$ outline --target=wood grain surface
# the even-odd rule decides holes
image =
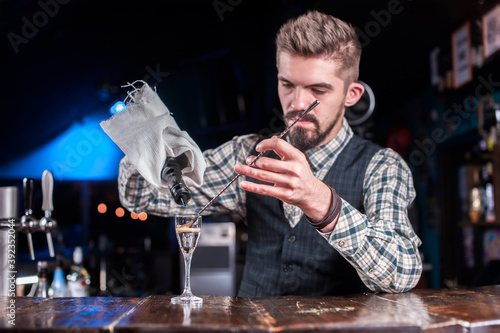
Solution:
[[[446,332],[500,332],[500,285],[460,290],[431,290],[421,289],[401,294],[376,294],[368,293],[345,296],[331,296],[312,297],[290,296],[255,298],[203,295],[203,305],[184,305],[170,303],[172,296],[158,295],[140,298],[97,297],[77,298],[40,298],[18,297],[14,298],[0,297],[0,331],[25,332],[149,332],[430,332],[435,333]],[[15,325],[11,325],[13,316]],[[14,301],[15,309],[11,308]]]

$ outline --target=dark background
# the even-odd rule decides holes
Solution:
[[[400,105],[429,85],[429,52],[436,46],[448,41],[451,33],[468,17],[473,17],[492,1],[461,0],[415,1],[368,1],[364,0],[336,1],[264,1],[250,0],[228,1],[60,1],[16,1],[2,0],[0,4],[0,24],[2,54],[1,73],[1,141],[16,143],[2,146],[0,163],[28,153],[51,139],[87,114],[102,112],[104,119],[111,104],[123,97],[126,90],[119,87],[127,82],[146,78],[149,84],[158,86],[161,97],[174,113],[182,127],[193,131],[193,136],[218,136],[217,140],[199,140],[202,148],[223,141],[237,132],[255,131],[268,126],[272,108],[279,107],[276,91],[274,38],[277,28],[289,18],[311,9],[323,11],[350,22],[366,35],[361,37],[364,46],[360,79],[372,86],[377,100],[376,118],[383,119],[373,129],[376,141],[384,141],[384,135],[391,123],[405,121],[405,117],[394,112]],[[236,115],[236,98],[243,97],[245,109]],[[201,109],[209,120],[203,123],[197,115]],[[227,114],[224,118],[216,108],[221,106]],[[227,123],[239,123],[231,127],[216,128]],[[213,130],[199,128],[213,126]]]
[[[411,136],[407,141],[421,139],[416,128],[416,119],[423,124],[432,122],[425,104],[407,109],[408,103],[419,104],[420,97],[430,90],[429,54],[436,46],[441,48],[440,64],[443,70],[451,70],[451,33],[469,19],[474,31],[482,15],[499,1],[489,0],[390,0],[308,1],[218,0],[168,1],[0,0],[0,169],[14,160],[22,159],[48,144],[76,124],[83,123],[88,116],[104,121],[110,116],[109,107],[126,97],[125,83],[141,79],[154,86],[182,129],[187,130],[202,149],[214,147],[236,135],[270,129],[275,131],[276,117],[281,111],[277,94],[274,39],[277,29],[288,19],[314,8],[350,22],[358,29],[363,47],[360,78],[372,88],[376,98],[375,113],[361,131],[367,138],[387,147],[390,133],[401,128],[407,129]],[[109,259],[109,288],[114,295],[135,295],[142,292],[177,292],[177,245],[170,229],[172,224],[151,215],[145,223],[128,217],[119,220],[112,214],[119,205],[115,176],[97,181],[87,178],[84,172],[74,180],[56,179],[54,193],[55,217],[59,223],[56,245],[68,269],[74,245],[85,246],[86,264],[93,273],[98,273],[100,255]],[[419,209],[414,226],[424,242],[424,249],[434,266],[433,286],[439,287],[439,239],[443,238],[439,225],[439,205],[436,200],[439,178],[436,165],[414,174],[417,189],[428,191],[417,199]],[[49,260],[43,235],[36,233],[37,258]],[[20,264],[33,267],[27,257],[24,237],[19,237]],[[13,177],[0,173],[0,185],[20,185],[23,177]],[[41,195],[39,181],[35,197],[35,216],[41,217]],[[103,201],[108,205],[108,214],[98,214],[95,207]],[[458,91],[458,100],[470,93]],[[487,70],[498,72],[490,62]],[[153,246],[145,250],[145,239]]]

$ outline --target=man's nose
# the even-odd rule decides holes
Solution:
[[[314,98],[303,89],[299,88],[296,88],[294,92],[292,103],[292,109],[302,111],[306,109],[313,101],[314,103]]]

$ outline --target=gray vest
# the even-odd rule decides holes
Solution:
[[[293,229],[284,215],[282,202],[272,197],[247,192],[248,243],[244,273],[238,295],[246,297],[259,297],[285,295],[338,295],[362,292],[367,290],[353,267],[309,224],[304,215]],[[325,176],[324,182],[333,187],[340,196],[360,211],[364,212],[362,191],[365,172],[370,160],[381,147],[354,135]],[[260,181],[251,178],[255,183]]]

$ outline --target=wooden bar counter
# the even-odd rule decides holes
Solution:
[[[432,290],[418,289],[404,294],[373,294],[369,293],[334,297],[307,297],[291,296],[260,298],[247,298],[223,296],[203,296],[204,302],[198,306],[171,304],[171,296],[158,295],[141,298],[92,297],[82,298],[54,298],[50,299],[21,297],[0,297],[0,331],[17,332],[181,332],[388,332],[500,332],[500,285],[461,290]]]

